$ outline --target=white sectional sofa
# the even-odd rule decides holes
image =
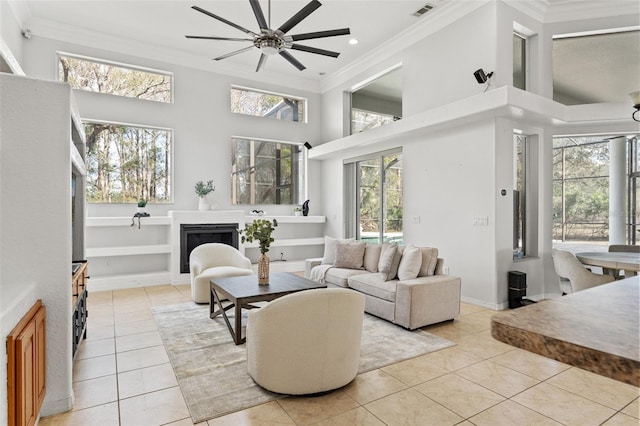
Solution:
[[[439,258],[437,248],[406,246],[398,246],[393,243],[375,244],[367,244],[352,240],[341,240],[325,237],[325,252],[323,258],[307,259],[305,263],[305,277],[318,281],[324,281],[328,287],[337,287],[350,288],[365,295],[365,311],[369,313],[411,330],[432,324],[456,318],[460,311],[461,278],[443,274],[443,259]]]

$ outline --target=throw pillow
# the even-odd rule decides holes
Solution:
[[[398,270],[398,280],[409,280],[417,278],[421,268],[422,260],[422,253],[420,249],[410,244],[405,247],[405,248],[401,258]]]
[[[336,245],[338,241],[345,241],[352,242],[356,240],[354,238],[346,239],[336,239],[325,235],[324,255],[323,256],[322,264],[327,264],[334,265],[336,257]]]
[[[336,258],[334,266],[339,268],[358,269],[363,269],[363,262],[365,251],[365,243],[361,242],[348,242],[338,241],[336,245]]]
[[[378,265],[378,271],[382,274],[384,281],[392,280],[397,272],[397,263],[395,269],[395,271],[393,267],[397,252],[397,244],[393,243],[385,243],[382,245],[380,259]]]
[[[422,253],[422,262],[418,276],[421,277],[434,275],[437,262],[438,254],[438,248],[422,247],[420,249]]]
[[[364,259],[364,268],[368,271],[373,273],[378,272],[378,265],[381,253],[382,245],[378,244],[366,244],[365,248]]]

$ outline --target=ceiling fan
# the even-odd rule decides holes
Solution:
[[[301,71],[307,68],[289,53],[288,49],[328,56],[336,58],[341,53],[293,43],[297,41],[345,35],[350,34],[350,29],[346,28],[298,34],[294,35],[286,35],[289,31],[322,5],[318,0],[312,0],[288,20],[276,29],[271,29],[270,20],[271,0],[268,4],[269,24],[265,19],[259,0],[249,0],[260,29],[259,33],[254,32],[201,8],[193,5],[192,9],[209,16],[248,34],[252,38],[234,38],[210,36],[202,36],[186,35],[185,37],[191,39],[202,39],[236,41],[250,41],[252,45],[215,58],[216,61],[224,59],[256,48],[260,50],[261,54],[256,70],[257,72],[264,68],[268,57],[277,53]]]

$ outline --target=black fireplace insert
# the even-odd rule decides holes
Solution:
[[[189,257],[192,250],[199,245],[207,243],[223,243],[238,248],[238,223],[228,223],[224,224],[180,224],[180,273],[189,273]]]

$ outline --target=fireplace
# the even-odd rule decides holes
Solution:
[[[238,248],[238,223],[228,223],[224,224],[180,224],[180,273],[189,273],[189,257],[192,250],[199,245],[207,243],[223,243]]]

